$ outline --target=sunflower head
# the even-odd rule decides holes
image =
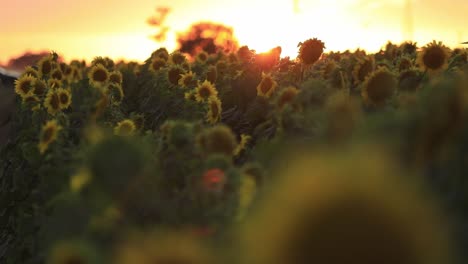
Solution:
[[[183,68],[178,65],[171,65],[173,66],[169,67],[167,74],[167,78],[169,82],[173,85],[178,85],[181,78],[185,71]]]
[[[358,63],[354,66],[353,73],[354,84],[357,85],[363,82],[369,74],[371,74],[375,67],[375,62],[374,57],[370,56],[367,56],[362,59],[360,59]]]
[[[197,137],[197,143],[203,152],[208,155],[213,154],[223,154],[229,157],[232,156],[237,146],[237,141],[234,134],[228,126],[222,125],[219,125],[209,128],[201,132]]]
[[[48,79],[47,84],[49,88],[53,89],[57,89],[61,87],[62,87],[62,82],[59,80],[51,78],[52,79]]]
[[[154,60],[156,58],[158,58],[164,60],[166,63],[169,59],[169,54],[166,48],[159,48],[151,54],[151,58]]]
[[[121,71],[115,70],[111,72],[110,72],[109,76],[109,80],[110,82],[115,84],[122,85],[123,79]]]
[[[120,244],[118,249],[116,250],[117,254],[113,263],[120,264],[131,264],[135,263],[148,264],[209,264],[214,263],[213,258],[204,244],[187,230],[177,232],[173,231],[157,232],[141,234],[132,234],[125,242]]]
[[[279,109],[283,109],[287,104],[291,104],[294,100],[299,92],[299,91],[296,87],[292,86],[289,86],[281,91],[279,96],[277,100],[277,105]]]
[[[55,62],[55,61],[52,55],[48,55],[40,59],[37,64],[38,66],[38,71],[41,77],[42,76],[49,76],[53,69],[56,67]]]
[[[450,50],[446,46],[441,43],[443,42],[438,42],[434,41],[430,43],[424,47],[422,49],[418,54],[417,59],[417,63],[423,71],[428,71],[431,73],[435,73],[440,72],[448,68],[448,60],[450,56]]]
[[[207,61],[209,57],[208,53],[206,53],[206,52],[202,50],[201,52],[200,50],[200,52],[196,54],[195,60],[200,63],[203,64],[205,64]]]
[[[379,107],[384,106],[393,95],[396,90],[397,85],[397,81],[393,73],[386,68],[379,68],[373,73],[368,77],[364,83],[361,93],[365,103],[370,106]]]
[[[161,68],[165,67],[167,62],[163,59],[158,57],[156,57],[152,59],[149,67],[149,71],[154,72],[152,73],[157,73]]]
[[[61,111],[62,110],[67,109],[71,104],[72,100],[70,91],[66,89],[60,88],[56,90],[57,95],[59,99],[59,103]]]
[[[90,84],[96,87],[103,87],[109,80],[109,76],[110,76],[109,72],[103,64],[99,63],[91,67],[88,74]]]
[[[299,54],[298,56],[302,63],[306,65],[310,65],[316,62],[321,56],[325,48],[325,47],[324,43],[316,38],[312,39],[309,39],[304,42],[300,42],[298,45],[299,49]]]
[[[124,93],[121,85],[119,84],[114,83],[110,83],[108,86],[108,90],[111,97],[112,102],[116,105],[119,105],[122,101],[124,97]]]
[[[184,88],[190,88],[194,86],[195,84],[195,74],[191,71],[188,72],[183,74],[182,73],[181,77],[178,82],[179,86],[183,87]]]
[[[235,56],[230,56],[230,57],[231,62],[235,62],[237,61],[237,57],[240,61],[244,62],[248,62],[254,57],[255,53],[248,48],[248,46],[243,46],[238,49],[237,54],[231,54]]]
[[[245,134],[241,134],[240,138],[240,142],[239,143],[234,151],[234,155],[237,156],[245,149],[251,140],[253,138],[249,135]]]
[[[409,69],[413,67],[413,65],[412,61],[409,57],[405,56],[403,56],[399,58],[398,63],[398,68],[399,72],[402,72]]]
[[[54,89],[50,89],[48,92],[44,101],[44,106],[46,107],[47,111],[50,115],[54,115],[58,113],[61,109],[61,105],[60,98],[57,92],[58,91]]]
[[[406,42],[400,45],[400,49],[402,53],[402,54],[411,55],[409,56],[416,54],[417,48],[417,43],[413,42]]]
[[[114,134],[121,136],[128,136],[133,135],[136,129],[135,123],[130,119],[125,119],[117,124],[114,128]]]
[[[228,66],[225,60],[219,60],[216,64],[217,73],[220,75],[224,75],[227,71],[228,70]]]
[[[388,158],[381,154],[381,148],[369,156],[371,149],[347,151],[341,153],[321,151],[319,155],[309,155],[305,153],[295,158],[292,167],[289,163],[280,174],[278,184],[257,208],[256,213],[246,224],[245,241],[246,259],[242,263],[274,264],[287,263],[322,263],[333,264],[352,263],[369,264],[373,263],[392,264],[433,264],[452,263],[449,230],[442,214],[437,206],[417,184],[404,177],[399,177],[401,173]],[[364,157],[369,161],[365,163],[355,162]]]
[[[53,246],[48,257],[47,263],[52,264],[93,264],[98,263],[97,259],[97,255],[92,248],[88,245],[82,242],[72,241],[61,241]]]
[[[61,70],[59,69],[61,68],[56,68],[52,70],[51,74],[51,78],[61,81],[64,79],[64,76]]]
[[[277,86],[277,82],[273,79],[271,75],[269,74],[262,73],[262,79],[261,81],[257,87],[257,95],[259,96],[263,96],[269,98],[275,90]]]
[[[22,99],[23,103],[27,105],[32,109],[37,109],[35,108],[40,106],[41,99],[40,101],[40,99],[37,95],[30,93],[23,97]]]
[[[38,78],[40,77],[38,70],[30,66],[26,66],[25,70],[23,74],[24,75],[29,75],[33,77]]]
[[[196,87],[196,92],[195,96],[197,101],[200,102],[208,100],[208,98],[212,97],[216,97],[218,93],[214,85],[210,82],[206,80],[203,82],[198,84],[197,89]]]
[[[49,145],[57,139],[58,132],[62,129],[62,127],[58,125],[56,120],[51,120],[46,123],[46,124],[42,126],[41,132],[39,138],[39,142],[38,147],[41,154],[42,154],[48,149]]]
[[[34,88],[33,93],[38,96],[41,97],[44,95],[47,89],[47,85],[46,82],[41,79],[36,79],[34,82]]]
[[[213,96],[211,97],[209,97],[207,103],[208,107],[208,111],[206,115],[206,120],[209,122],[207,123],[213,124],[217,123],[220,120],[221,116],[222,109],[221,106],[221,102],[217,97]]]
[[[36,78],[32,76],[28,75],[24,75],[15,81],[15,92],[20,96],[23,98],[27,95],[33,92],[34,88],[34,84],[36,80]]]
[[[181,65],[186,62],[187,62],[187,59],[185,55],[179,51],[174,51],[170,56],[170,61],[172,64]]]

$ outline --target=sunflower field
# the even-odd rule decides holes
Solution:
[[[177,51],[170,53],[164,48],[156,49],[144,63],[114,61],[104,57],[96,57],[90,64],[82,61],[61,62],[54,52],[26,69],[15,83],[16,108],[11,118],[12,132],[7,142],[0,147],[0,263],[96,264],[101,263],[132,264],[208,264],[222,263],[243,264],[328,263],[435,264],[468,263],[468,227],[468,49],[448,49],[443,43],[434,41],[420,48],[412,41],[397,45],[389,43],[380,52],[369,54],[362,50],[326,53],[324,43],[315,38],[298,44],[298,58],[281,57],[281,48],[259,54],[245,46],[234,52],[199,53],[193,58]]]

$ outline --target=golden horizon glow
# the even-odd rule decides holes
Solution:
[[[240,45],[247,45],[258,52],[265,52],[277,46],[282,46],[282,56],[297,57],[297,43],[316,37],[325,42],[325,52],[364,49],[370,52],[376,52],[389,41],[398,44],[404,41],[403,20],[402,16],[406,0],[382,0],[378,2],[365,0],[295,0],[280,0],[276,1],[258,0],[201,0],[193,1],[183,0],[161,1],[157,3],[151,0],[132,1],[122,0],[118,4],[107,1],[97,1],[85,0],[71,4],[56,0],[31,1],[25,0],[11,0],[5,4],[5,15],[0,18],[0,25],[10,25],[0,28],[0,33],[3,37],[0,43],[1,56],[0,63],[6,63],[9,58],[19,56],[27,51],[53,50],[63,56],[65,60],[84,59],[88,61],[97,56],[106,56],[116,60],[120,59],[142,61],[148,58],[153,51],[162,46],[172,50],[176,48],[175,38],[177,33],[187,30],[191,24],[202,21],[211,21],[232,27]],[[460,42],[467,40],[463,38],[464,15],[462,11],[468,9],[468,2],[461,0],[453,0],[443,6],[451,9],[440,14],[436,0],[411,0],[413,5],[414,39],[420,47],[434,40],[440,40],[452,48],[460,46]],[[153,14],[157,5],[170,7],[171,11],[165,21],[170,28],[167,41],[157,44],[149,37],[155,33],[155,29],[146,24],[146,19]]]

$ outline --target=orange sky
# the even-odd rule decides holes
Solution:
[[[170,49],[175,48],[175,34],[188,28],[192,23],[200,21],[213,21],[222,23],[233,27],[241,45],[246,45],[258,51],[264,51],[279,45],[283,47],[283,55],[295,56],[297,52],[297,42],[316,37],[324,41],[328,51],[361,48],[376,52],[388,40],[398,43],[404,40],[403,28],[405,0],[298,0],[299,12],[294,12],[294,0],[159,0],[82,0],[78,1],[64,0],[2,0],[0,12],[0,63],[5,63],[10,57],[19,55],[26,51],[53,50],[64,56],[66,60],[77,58],[91,59],[96,56],[108,56],[114,59],[124,58],[142,61],[148,57],[152,51],[162,45]],[[468,40],[465,17],[468,10],[468,0],[411,0],[413,9],[414,39],[421,45],[428,43],[433,39],[440,40],[452,47],[457,46],[459,42]],[[156,6],[169,6],[172,10],[165,21],[171,28],[166,42],[161,44],[155,43],[149,36],[156,31],[146,23],[146,19],[153,14]]]

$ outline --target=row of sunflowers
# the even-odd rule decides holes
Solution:
[[[468,244],[468,103],[468,50],[450,49],[436,40],[420,48],[414,43],[388,44],[380,52],[369,54],[362,50],[324,53],[325,44],[316,38],[298,44],[298,58],[281,57],[281,47],[259,54],[245,46],[234,52],[198,53],[193,59],[178,51],[169,53],[164,47],[154,51],[144,63],[114,61],[99,56],[88,64],[83,61],[62,62],[54,52],[27,68],[15,83],[16,109],[11,119],[13,132],[6,144],[0,147],[0,263],[49,263],[53,264],[88,263],[392,263],[466,263],[468,256],[463,250]]]

